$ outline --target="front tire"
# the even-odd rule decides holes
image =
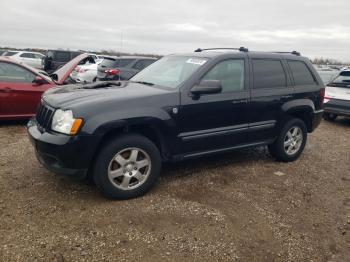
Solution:
[[[145,194],[155,184],[161,169],[161,157],[158,149],[152,141],[145,137],[138,135],[123,135],[107,142],[98,155],[94,169],[94,180],[97,186],[106,197],[120,200],[134,198]]]
[[[271,155],[275,157],[279,161],[286,162],[290,162],[294,161],[299,158],[304,149],[307,139],[307,129],[305,123],[301,120],[296,118],[292,118],[284,124],[277,138],[274,143],[268,146],[269,151]]]

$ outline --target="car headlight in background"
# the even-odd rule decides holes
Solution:
[[[82,119],[75,119],[73,116],[73,112],[70,110],[63,110],[59,109],[55,111],[52,121],[52,125],[51,126],[52,130],[59,132],[64,134],[73,135],[77,134],[82,123]]]

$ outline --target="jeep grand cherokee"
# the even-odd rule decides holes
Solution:
[[[162,161],[175,161],[230,151],[235,149],[256,146],[268,146],[269,151],[277,160],[287,162],[296,160],[303,151],[308,136],[320,123],[323,112],[324,84],[308,59],[296,52],[284,53],[249,52],[245,47],[237,50],[206,50],[198,49],[192,53],[165,56],[126,82],[102,82],[86,85],[72,85],[48,90],[44,95],[36,116],[28,124],[28,131],[38,159],[43,165],[54,172],[71,176],[82,177],[91,176],[97,185],[107,197],[118,199],[126,199],[142,195],[154,185],[160,173]]]

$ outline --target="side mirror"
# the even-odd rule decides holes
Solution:
[[[198,96],[202,94],[211,94],[220,93],[222,90],[221,81],[219,80],[202,80],[199,84],[194,86],[191,90],[191,93],[194,95]]]
[[[36,76],[32,82],[34,85],[39,85],[37,86],[42,85],[47,83],[47,81],[45,79],[39,76]]]

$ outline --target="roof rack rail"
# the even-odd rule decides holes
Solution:
[[[203,49],[199,48],[194,51],[195,52],[199,52],[211,50],[237,50],[243,52],[247,52],[249,51],[248,48],[242,47],[238,48],[209,48]]]
[[[293,51],[291,52],[271,52],[274,53],[288,54],[292,54],[297,56],[301,56],[301,53],[297,51]]]

